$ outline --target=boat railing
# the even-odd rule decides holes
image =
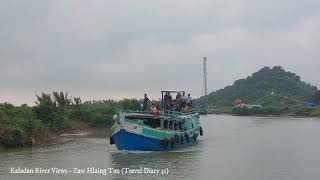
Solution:
[[[181,116],[185,116],[193,114],[198,113],[200,112],[199,108],[194,108],[196,109],[191,109],[187,111],[183,112],[182,111],[170,110],[165,110],[161,111],[161,113],[157,115],[161,115],[165,117],[175,118]],[[118,112],[125,113],[131,113],[146,114],[150,114],[150,111],[133,110],[128,110],[118,109],[117,112],[120,113]]]
[[[129,110],[117,109],[116,112],[127,113],[133,113],[146,114],[150,114],[150,112],[148,111],[134,110]]]
[[[191,110],[184,112],[172,110],[165,110],[164,112],[164,116],[168,117],[172,117],[172,118],[176,117],[189,115],[194,114],[199,112],[199,110],[197,109],[191,109]]]

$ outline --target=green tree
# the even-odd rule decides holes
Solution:
[[[120,100],[119,103],[119,108],[123,109],[124,110],[141,110],[141,103],[136,99],[122,99],[124,100]]]
[[[63,130],[66,126],[65,117],[61,114],[63,114],[63,111],[57,107],[55,102],[51,99],[51,95],[49,94],[42,93],[41,97],[37,95],[37,106],[34,107],[33,110],[36,118],[40,120],[47,126],[51,129],[54,130]]]
[[[319,105],[320,103],[320,90],[319,90],[314,94],[313,98],[314,102],[318,103]]]

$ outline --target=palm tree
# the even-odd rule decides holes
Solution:
[[[74,97],[74,104],[76,105],[80,105],[81,103],[81,98],[79,97]]]
[[[55,101],[59,107],[67,106],[71,104],[71,100],[72,99],[68,98],[68,93],[65,93],[65,94],[62,92],[58,93],[60,92],[53,91],[53,93],[52,93],[55,100]]]
[[[43,93],[42,91],[41,96],[36,95],[37,99],[38,100],[34,102],[38,105],[40,105],[40,103],[45,102],[52,102],[53,104],[52,98],[51,100],[51,95],[49,94]]]

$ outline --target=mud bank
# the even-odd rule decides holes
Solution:
[[[62,132],[54,132],[50,131],[44,132],[39,132],[28,135],[19,131],[20,130],[9,128],[0,128],[0,150],[8,148],[20,148],[34,146],[41,146],[50,144],[57,143],[66,136],[76,136],[108,137],[110,134],[110,126],[106,125],[94,126],[82,122],[80,123],[76,123],[72,125],[72,127]]]

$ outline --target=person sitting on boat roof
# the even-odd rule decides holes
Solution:
[[[158,103],[156,107],[152,107],[154,108],[152,110],[154,114],[159,115],[160,115],[160,107]]]
[[[147,94],[144,94],[143,108],[143,111],[146,111],[148,108],[148,102],[150,101],[148,97],[147,98]]]
[[[160,106],[158,105],[156,105],[156,110],[160,112]]]
[[[182,106],[181,112],[188,112],[189,108],[186,104],[183,108]]]
[[[151,107],[151,113],[155,114],[156,115],[160,115],[160,106],[158,105],[155,107]]]

